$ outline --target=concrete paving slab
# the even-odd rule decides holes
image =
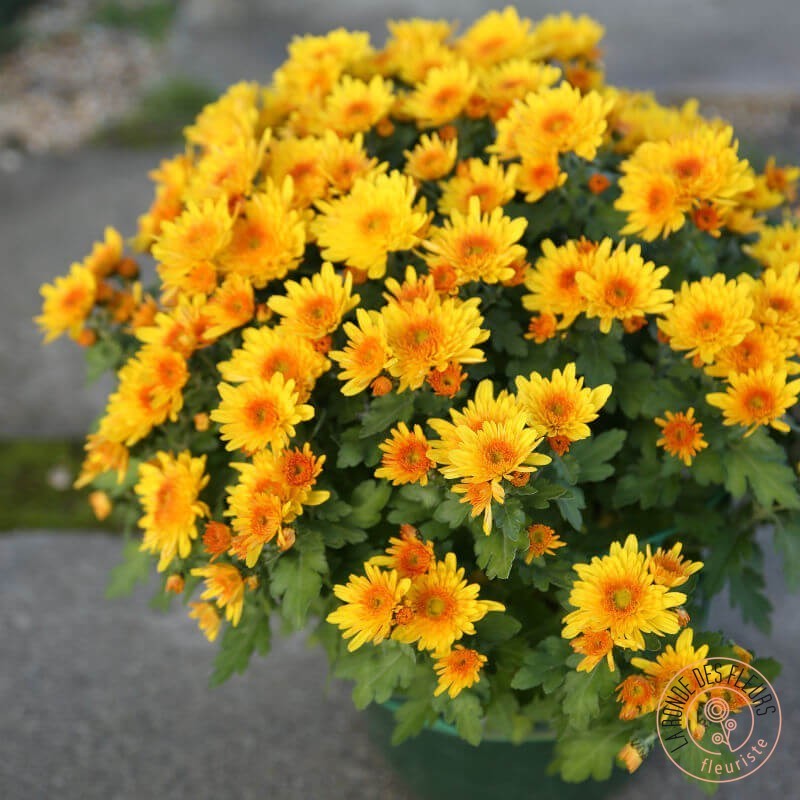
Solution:
[[[208,644],[181,608],[164,614],[149,609],[145,590],[124,601],[104,599],[108,570],[120,559],[121,540],[100,534],[23,532],[0,537],[0,796],[5,800],[200,800],[270,798],[277,800],[337,800],[348,797],[370,800],[414,800],[371,742],[364,718],[352,707],[347,684],[328,681],[323,653],[306,648],[303,635],[275,639],[273,653],[253,661],[247,673],[214,690],[206,685],[216,648]],[[781,800],[795,796],[800,770],[795,756],[800,719],[800,694],[795,676],[800,668],[800,616],[796,597],[783,596],[775,559],[769,561],[771,596],[776,605],[774,636],[763,636],[744,626],[720,604],[714,611],[714,621],[742,643],[784,661],[784,675],[776,683],[783,709],[784,737],[771,762],[757,774],[719,792],[724,800]],[[687,786],[681,774],[658,751],[616,796],[614,800],[641,800],[655,796],[701,799],[700,791]]]

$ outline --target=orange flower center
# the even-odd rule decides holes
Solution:
[[[757,388],[749,391],[745,396],[743,401],[744,405],[748,412],[754,416],[770,416],[773,412],[775,404],[775,399],[772,393],[766,389],[761,388]]]
[[[278,415],[274,406],[269,400],[259,398],[251,401],[247,406],[245,411],[245,415],[248,421],[254,428],[263,430],[273,428],[276,424],[278,420]]]
[[[706,310],[695,316],[695,328],[698,333],[703,336],[709,336],[718,332],[723,327],[723,317],[719,312],[712,310]]]
[[[465,259],[478,258],[493,252],[495,249],[494,244],[488,235],[477,233],[465,235],[461,241],[459,246],[460,256]]]
[[[550,134],[561,134],[573,121],[573,115],[566,111],[558,111],[550,114],[543,119],[541,123],[541,128],[546,132]]]
[[[689,179],[695,177],[701,173],[704,165],[702,161],[697,157],[693,156],[688,156],[673,163],[673,172],[681,179]]]
[[[623,277],[619,277],[612,280],[605,286],[604,297],[606,303],[613,308],[619,308],[624,307],[630,304],[635,294],[635,286],[627,279]]]

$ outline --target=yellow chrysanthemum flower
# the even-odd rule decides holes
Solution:
[[[713,364],[706,366],[705,370],[709,375],[727,379],[731,374],[742,373],[761,368],[771,364],[776,368],[785,368],[788,374],[794,374],[800,371],[800,364],[788,360],[796,351],[796,340],[782,337],[775,329],[759,325],[754,328],[736,345],[725,348],[716,355]]]
[[[514,197],[518,165],[511,165],[504,169],[499,163],[496,157],[491,157],[488,162],[475,158],[462,161],[459,165],[455,176],[442,184],[442,193],[438,205],[439,212],[445,216],[455,210],[462,214],[468,214],[472,196],[478,198],[481,213],[488,213],[508,202]]]
[[[601,143],[607,126],[606,119],[613,103],[593,90],[584,95],[567,83],[561,83],[557,88],[543,88],[537,92],[528,94],[524,100],[517,103],[511,108],[507,116],[497,122],[497,140],[487,149],[505,159],[520,157],[550,155],[554,153],[574,153],[587,160],[593,159]]]
[[[251,568],[257,564],[264,547],[276,537],[281,529],[287,508],[278,495],[265,491],[254,491],[246,484],[240,483],[229,492],[228,507],[225,514],[231,517],[231,524],[236,536],[232,537],[229,553],[244,562]]]
[[[654,662],[637,656],[631,660],[631,665],[642,671],[655,682],[656,693],[660,695],[676,675],[685,668],[694,665],[702,666],[709,652],[709,648],[707,644],[696,648],[692,645],[694,632],[691,628],[685,628],[678,637],[674,645],[667,645],[662,653],[658,655]]]
[[[456,697],[463,689],[472,687],[476,683],[480,681],[480,672],[488,658],[473,649],[466,648],[457,644],[453,649],[436,660],[434,669],[438,677],[438,683],[434,693],[434,697],[446,692],[451,699]]]
[[[326,131],[324,140],[325,146],[321,157],[320,168],[328,181],[332,192],[338,194],[345,194],[349,192],[357,179],[366,177],[375,172],[385,172],[389,166],[384,163],[379,163],[377,158],[372,158],[364,148],[363,135],[359,133],[351,139],[340,138],[331,131]]]
[[[574,652],[584,656],[575,669],[579,671],[590,672],[605,658],[610,672],[615,671],[615,664],[613,654],[614,641],[607,629],[598,631],[588,630],[569,641]]]
[[[609,398],[612,388],[609,384],[603,384],[593,389],[583,385],[583,377],[576,377],[575,363],[568,363],[563,371],[556,369],[548,380],[534,371],[527,379],[522,376],[516,378],[518,400],[527,417],[527,422],[538,435],[554,439],[564,438],[569,442],[577,441],[592,435],[587,423],[597,420],[599,411]]]
[[[458,285],[474,281],[493,283],[510,279],[514,274],[512,263],[525,257],[526,249],[518,243],[528,223],[524,218],[512,219],[504,215],[502,209],[498,208],[486,215],[482,214],[478,197],[470,197],[469,210],[465,216],[455,209],[442,228],[433,228],[424,244],[430,254],[425,258],[429,265],[442,260],[456,271]]]
[[[84,447],[86,454],[82,463],[80,472],[73,485],[76,490],[88,485],[98,476],[106,472],[115,471],[118,484],[122,483],[128,468],[129,460],[129,449],[119,442],[106,439],[96,433],[88,434]]]
[[[385,325],[387,342],[391,358],[387,365],[390,374],[399,379],[398,392],[421,387],[431,370],[445,370],[452,361],[462,364],[479,363],[484,360],[484,353],[475,346],[489,339],[489,331],[481,328],[483,318],[479,311],[480,300],[476,297],[463,302],[456,298],[449,298],[434,305],[419,299],[406,303],[390,303],[381,310]]]
[[[274,295],[268,299],[269,308],[282,317],[281,325],[289,335],[303,337],[313,341],[319,339],[336,330],[347,312],[359,304],[360,298],[358,294],[352,295],[352,278],[350,274],[340,276],[336,274],[332,265],[326,262],[322,266],[321,270],[310,278],[303,278],[300,283],[290,280],[285,282],[286,296]]]
[[[400,537],[391,537],[389,546],[385,555],[374,556],[369,563],[379,566],[387,567],[396,571],[401,578],[414,579],[426,573],[435,560],[432,542],[420,540],[418,529],[406,524],[400,527]]]
[[[634,161],[630,159],[622,164],[622,176],[618,182],[622,193],[614,204],[614,208],[628,213],[628,223],[620,230],[623,235],[635,234],[647,241],[652,241],[661,236],[665,237],[682,228],[691,205],[690,201],[681,196],[677,181],[672,177],[647,164],[640,165],[648,151],[646,143],[635,153],[641,161]]]
[[[685,603],[687,596],[678,592],[670,592],[666,587],[655,584],[647,566],[645,553],[640,552],[636,535],[630,534],[623,545],[618,542],[612,543],[608,555],[593,558],[590,564],[577,564],[574,568],[578,575],[570,593],[569,602],[576,609],[565,616],[562,637],[570,639],[590,631],[609,631],[615,645],[627,649],[640,650],[644,648],[643,633],[653,633],[660,636],[677,633],[679,629],[678,617],[673,609]]]
[[[384,571],[370,563],[364,564],[365,576],[351,575],[347,584],[334,586],[334,595],[345,603],[327,616],[325,621],[337,625],[343,632],[343,637],[351,640],[348,645],[348,651],[354,651],[367,642],[378,644],[390,635],[395,611],[409,590],[411,583],[409,578],[399,578],[396,571]]]
[[[473,66],[485,68],[513,58],[528,55],[531,49],[529,32],[531,23],[529,19],[520,18],[516,9],[510,6],[501,11],[489,11],[473,23],[455,43],[455,48]]]
[[[214,642],[218,636],[221,626],[221,619],[215,605],[205,602],[193,602],[188,604],[190,609],[189,617],[197,620],[199,628],[209,642]]]
[[[478,94],[488,106],[490,117],[496,121],[504,117],[517,100],[522,100],[528,93],[551,87],[561,78],[561,69],[541,62],[534,62],[522,57],[508,60],[480,72]]]
[[[729,383],[727,391],[707,394],[705,399],[710,405],[720,408],[723,412],[725,425],[741,425],[749,428],[745,436],[751,435],[759,427],[768,425],[781,432],[789,432],[790,426],[780,418],[797,403],[800,386],[800,380],[795,380],[787,383],[787,371],[769,365],[759,369],[731,375],[728,379]]]
[[[268,447],[282,447],[295,435],[295,425],[314,417],[314,410],[310,405],[300,404],[293,379],[285,380],[281,373],[276,373],[268,381],[260,378],[254,378],[238,386],[221,383],[218,388],[222,403],[210,415],[211,419],[221,424],[221,437],[226,443],[226,450],[241,449],[252,452]]]
[[[39,291],[44,298],[42,314],[34,319],[45,335],[45,344],[68,332],[73,338],[79,334],[87,318],[91,313],[94,306],[96,290],[96,277],[90,268],[77,264],[73,264],[68,275],[56,278],[53,284],[44,284]]]
[[[647,676],[639,674],[629,676],[616,687],[617,695],[617,700],[622,706],[618,716],[623,720],[631,720],[650,712],[654,711],[659,698],[656,692],[655,682]]]
[[[418,275],[414,267],[410,265],[405,268],[404,279],[402,283],[394,278],[386,278],[385,285],[388,291],[383,293],[384,299],[389,303],[412,303],[416,300],[420,299],[435,306],[439,304],[439,299],[434,280],[430,274]]]
[[[326,143],[322,138],[310,137],[291,137],[273,140],[269,149],[266,161],[266,174],[278,186],[284,186],[286,177],[291,177],[293,182],[292,205],[296,208],[306,208],[327,194],[328,182],[322,168],[322,158]]]
[[[196,519],[210,514],[208,506],[197,498],[210,479],[205,474],[206,456],[193,458],[189,451],[183,451],[176,457],[166,452],[157,452],[153,462],[141,463],[138,472],[139,479],[134,489],[144,512],[138,523],[145,533],[140,550],[160,555],[157,570],[164,571],[176,556],[184,559],[190,554],[192,540],[197,537]]]
[[[194,351],[205,344],[204,339],[209,322],[206,310],[207,301],[204,295],[196,295],[190,298],[183,296],[179,298],[178,303],[167,312],[156,311],[150,323],[136,328],[135,333],[136,337],[145,344],[155,345],[170,349],[188,359]]]
[[[458,61],[451,65],[432,69],[427,74],[424,81],[416,86],[413,92],[406,98],[403,109],[406,114],[415,120],[420,128],[431,128],[440,126],[455,119],[463,110],[476,88],[478,79],[465,61]]]
[[[663,447],[665,451],[671,455],[681,459],[686,466],[690,466],[694,457],[699,452],[708,447],[708,443],[704,438],[702,431],[702,424],[694,418],[694,408],[689,408],[687,412],[681,412],[673,413],[669,411],[665,412],[665,418],[655,418],[655,422],[661,429],[662,436],[656,442],[657,446]]]
[[[399,422],[397,426],[390,431],[390,437],[380,444],[379,448],[383,453],[381,465],[375,472],[375,477],[388,479],[395,486],[411,483],[418,483],[423,486],[427,485],[429,470],[435,466],[430,457],[431,448],[420,426],[416,425],[410,431],[404,422]]]
[[[204,600],[216,600],[216,605],[221,609],[225,609],[225,616],[234,627],[238,625],[243,612],[245,584],[240,572],[235,566],[228,564],[211,564],[205,567],[191,569],[191,574],[205,578],[206,588],[200,597]]]
[[[790,219],[786,219],[781,225],[773,226],[766,226],[761,230],[758,241],[751,245],[747,245],[742,248],[766,267],[774,269],[779,272],[788,264],[800,262],[800,224],[794,222]]]
[[[596,258],[591,272],[579,272],[575,275],[578,288],[586,302],[585,315],[590,318],[599,317],[601,333],[609,333],[614,319],[624,320],[649,314],[663,313],[669,309],[673,295],[672,290],[660,287],[669,270],[666,266],[658,267],[642,258],[640,245],[634,245],[627,249],[621,244],[606,258]]]
[[[604,261],[609,257],[612,245],[611,239],[606,239],[600,244],[584,241],[569,241],[557,247],[549,238],[541,243],[542,255],[526,275],[525,286],[532,292],[521,299],[526,310],[557,315],[562,317],[559,328],[569,327],[578,315],[586,311],[587,303],[577,283],[577,273],[592,274],[595,263]]]
[[[217,285],[218,257],[231,239],[233,222],[226,197],[216,201],[206,200],[201,203],[190,202],[183,213],[175,221],[166,221],[162,224],[160,234],[152,248],[153,255],[159,262],[157,269],[162,282],[162,290],[169,299],[180,292],[188,294],[210,294]]]
[[[800,263],[785,265],[779,272],[773,269],[766,269],[758,280],[746,281],[750,287],[754,308],[753,317],[755,321],[775,331],[783,339],[795,340],[800,338]]]
[[[419,242],[419,233],[428,220],[423,205],[415,205],[416,188],[411,178],[395,171],[388,174],[375,174],[356,180],[349,194],[331,201],[317,203],[320,213],[312,225],[324,258],[333,261],[344,262],[353,267],[367,272],[370,278],[380,278],[385,274],[387,257],[390,252],[412,249]]]
[[[646,551],[648,567],[656,584],[663,585],[669,588],[674,588],[685,584],[692,575],[704,567],[703,562],[694,562],[687,559],[681,554],[682,548],[682,543],[678,542],[669,551],[660,547],[653,553],[649,544],[646,547]]]
[[[443,141],[437,133],[429,134],[423,134],[419,141],[411,151],[404,151],[406,162],[404,170],[408,175],[419,180],[428,181],[441,179],[452,170],[456,162],[458,145],[457,139],[453,138]]]
[[[253,286],[250,281],[238,274],[230,274],[214,292],[205,306],[205,315],[208,321],[208,326],[203,335],[206,342],[212,341],[237,328],[241,327],[251,321],[255,312],[255,304]]]
[[[82,265],[91,270],[95,277],[99,279],[107,276],[112,273],[122,259],[124,246],[122,236],[114,227],[107,226],[104,231],[104,241],[94,243],[91,252],[84,258]]]
[[[256,288],[262,288],[272,280],[284,278],[288,272],[298,265],[305,249],[305,226],[298,212],[292,209],[293,181],[287,177],[279,188],[269,179],[262,190],[255,193],[244,203],[242,211],[233,226],[231,241],[219,256],[220,267],[223,271],[236,273],[249,279]]]
[[[719,352],[726,348],[737,345],[755,325],[752,319],[753,303],[746,284],[732,280],[728,282],[722,273],[690,283],[684,281],[679,292],[675,296],[673,305],[658,322],[659,329],[669,338],[670,347],[675,350],[688,350],[687,357],[693,357],[701,363],[711,363]]]
[[[551,527],[543,524],[538,523],[528,526],[527,530],[528,538],[528,547],[524,557],[525,564],[529,564],[536,558],[540,558],[546,555],[556,555],[556,550],[567,545]]]
[[[531,53],[537,58],[551,58],[566,61],[580,57],[592,58],[599,43],[605,32],[604,27],[595,20],[586,15],[574,16],[568,12],[564,12],[559,15],[548,15],[538,22],[532,32],[531,41]]]
[[[243,332],[243,346],[233,352],[230,360],[219,363],[217,367],[223,380],[229,383],[239,383],[257,378],[268,381],[276,374],[281,373],[286,380],[293,379],[300,402],[305,402],[309,397],[318,378],[331,367],[327,358],[316,350],[308,339],[291,335],[283,325],[276,328],[264,327],[248,327]]]
[[[520,191],[525,193],[525,200],[530,203],[535,203],[549,192],[563,185],[567,179],[567,173],[560,169],[557,154],[548,153],[540,155],[525,155],[519,166],[516,188]]]
[[[365,390],[371,383],[386,367],[390,360],[383,317],[376,311],[367,311],[360,308],[356,309],[357,323],[345,322],[343,328],[348,340],[344,350],[329,352],[330,358],[338,363],[342,369],[338,377],[345,382],[341,389],[343,395],[349,396],[357,394]]]
[[[442,657],[462,636],[475,634],[474,623],[482,619],[489,611],[504,611],[505,607],[497,602],[478,599],[480,588],[478,584],[468,584],[464,577],[464,569],[457,567],[456,556],[449,552],[443,561],[437,562],[427,574],[420,576],[413,581],[404,600],[405,605],[413,612],[404,624],[398,624],[392,634],[392,638],[404,643],[416,643],[419,650],[431,650],[436,657]]]
[[[388,115],[394,103],[394,97],[391,83],[376,75],[368,83],[349,76],[345,74],[326,97],[322,113],[322,121],[324,126],[345,137],[368,130],[381,119]]]

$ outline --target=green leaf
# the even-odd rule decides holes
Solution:
[[[416,664],[416,659],[413,646],[389,641],[376,646],[366,645],[353,652],[346,651],[341,655],[335,668],[336,677],[354,680],[353,701],[358,709],[363,709],[371,702],[382,703],[388,700],[398,687],[407,686],[413,678]]]
[[[513,356],[522,357],[527,354],[529,346],[523,336],[524,332],[521,326],[509,316],[508,309],[502,308],[493,308],[486,316],[486,323],[491,331],[490,345],[496,350]]]
[[[462,503],[454,496],[450,495],[443,500],[437,507],[434,513],[434,519],[449,526],[451,528],[457,528],[463,526],[470,515],[470,507],[468,503]]]
[[[247,602],[244,607],[243,615],[237,627],[228,626],[223,634],[210,682],[213,687],[224,682],[237,673],[243,673],[247,667],[253,653],[265,654],[270,650],[271,635],[268,610],[261,603]]]
[[[525,525],[525,516],[520,500],[511,498],[503,504],[495,507],[493,522],[493,530],[499,530],[509,540],[514,542],[519,541]]]
[[[521,622],[509,614],[503,613],[489,613],[481,620],[475,624],[477,636],[485,642],[493,644],[506,641],[518,633],[522,626]]]
[[[564,458],[578,463],[577,476],[577,482],[600,482],[611,476],[614,472],[613,466],[609,463],[621,449],[628,433],[620,429],[613,429],[577,442],[571,446],[569,454]]]
[[[343,433],[338,449],[336,464],[337,468],[344,468],[356,466],[364,462],[369,452],[376,447],[376,443],[360,437],[360,431],[354,428],[350,428]]]
[[[564,713],[568,718],[571,727],[578,730],[585,730],[593,719],[599,715],[601,699],[604,703],[613,695],[613,690],[619,682],[619,671],[610,673],[605,662],[601,662],[590,672],[571,671],[567,673],[564,683],[564,695],[562,706]]]
[[[552,769],[560,774],[563,781],[570,783],[576,783],[592,779],[599,781],[607,780],[610,776],[614,766],[616,755],[627,742],[630,734],[626,728],[615,723],[602,726],[595,726],[587,732],[572,732],[559,738],[555,747],[555,757]]]
[[[123,350],[121,344],[115,338],[102,338],[93,346],[86,349],[86,375],[87,383],[91,384],[108,372],[115,371],[120,365],[123,360]]]
[[[571,652],[568,642],[558,636],[550,636],[540,642],[536,649],[528,651],[525,656],[523,664],[512,678],[511,688],[523,690],[535,688],[541,686],[545,694],[549,694],[561,686],[567,673],[566,660]]]
[[[369,410],[363,416],[360,437],[364,438],[378,434],[389,435],[390,429],[400,421],[408,422],[412,418],[414,407],[414,393],[409,391],[401,394],[392,393],[376,398],[371,402]]]
[[[431,520],[434,512],[441,500],[441,492],[437,486],[429,483],[425,488],[417,484],[409,484],[401,487],[393,493],[389,503],[390,510],[387,516],[388,521],[397,525],[405,523],[414,524]]]
[[[774,545],[780,555],[787,588],[791,591],[797,591],[800,587],[800,519],[797,515],[787,516],[782,515],[777,519],[774,531]]]
[[[137,583],[145,583],[149,581],[154,558],[147,552],[140,550],[140,542],[130,537],[124,544],[121,563],[112,568],[106,591],[106,597],[110,599],[126,596],[132,593]]]
[[[327,572],[327,561],[325,555],[325,545],[322,535],[316,531],[308,531],[299,536],[291,549],[279,557],[272,568],[270,590],[274,598],[280,600],[281,615],[295,631],[305,627],[311,603],[319,596],[322,585],[322,575]]]
[[[367,539],[368,536],[365,530],[335,523],[330,523],[321,528],[321,532],[324,538],[325,546],[334,549],[339,549],[348,545],[361,543]]]
[[[478,566],[484,570],[489,579],[507,579],[517,552],[521,546],[519,542],[511,539],[499,531],[495,531],[489,535],[478,534],[475,538],[474,549]]]
[[[425,697],[406,701],[395,712],[396,725],[393,731],[391,741],[392,745],[397,745],[421,732],[425,727],[435,721],[437,714],[433,709],[430,698]]]
[[[454,724],[459,735],[469,743],[476,746],[480,743],[482,736],[482,729],[483,711],[479,698],[469,690],[463,691],[449,702],[446,711],[446,719]]]
[[[595,388],[603,384],[609,384],[616,385],[617,370],[615,365],[625,362],[625,351],[618,339],[614,337],[613,330],[611,334],[602,334],[597,332],[592,335],[585,335],[580,337],[580,346],[576,360],[576,369],[578,374],[585,377],[587,385]]]
[[[555,500],[562,518],[566,521],[576,530],[581,530],[583,523],[582,514],[581,512],[586,506],[584,494],[582,490],[578,488],[574,488]]]
[[[634,419],[643,414],[643,409],[653,393],[654,372],[652,366],[643,362],[634,362],[620,366],[618,370],[617,380],[614,385],[613,397],[615,397],[623,413],[630,419]]]
[[[363,482],[355,488],[349,501],[353,509],[348,521],[355,527],[365,529],[373,527],[382,520],[381,511],[387,503],[392,493],[392,489],[389,483],[370,479]]]

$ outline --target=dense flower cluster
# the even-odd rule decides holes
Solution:
[[[442,716],[473,742],[484,732],[521,739],[546,719],[560,740],[555,759],[569,779],[607,775],[622,736],[621,763],[638,767],[658,694],[682,665],[731,650],[731,642],[685,627],[714,591],[729,583],[751,619],[762,622],[768,608],[757,573],[756,521],[771,521],[787,558],[796,557],[800,504],[795,472],[800,339],[800,222],[790,214],[800,170],[768,161],[760,171],[740,156],[731,126],[702,116],[695,101],[677,109],[604,82],[598,22],[564,13],[533,23],[511,8],[490,12],[459,34],[450,22],[415,19],[390,22],[386,45],[375,49],[366,33],[345,31],[295,38],[270,84],[237,83],[185,130],[186,149],[151,172],[156,194],[129,241],[110,227],[85,259],[44,288],[40,326],[47,342],[65,334],[86,348],[94,372],[114,369],[118,382],[87,444],[78,486],[93,485],[92,505],[104,517],[111,509],[144,532],[123,571],[154,557],[166,597],[199,593],[189,612],[208,639],[222,642],[215,679],[223,680],[268,646],[271,613],[296,630],[313,618],[338,675],[355,680],[357,704],[397,697],[404,736]],[[614,752],[570,754],[577,734],[596,721]]]

